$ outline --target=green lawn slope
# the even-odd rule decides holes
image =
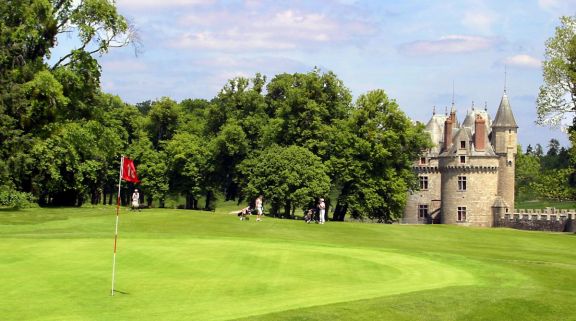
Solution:
[[[324,225],[306,224],[300,221],[265,218],[263,222],[239,221],[228,206],[214,213],[193,211],[152,209],[136,213],[121,209],[117,263],[116,296],[110,296],[115,207],[87,208],[0,210],[0,320],[237,320],[576,320],[576,235],[499,229],[484,229],[438,226],[385,225],[329,222]]]

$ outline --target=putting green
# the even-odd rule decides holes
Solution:
[[[27,320],[83,320],[99,314],[98,320],[180,320],[184,317],[200,320],[221,320],[275,312],[292,309],[438,288],[476,284],[474,277],[463,269],[432,260],[393,252],[322,246],[312,244],[261,242],[232,239],[171,239],[165,240],[131,239],[121,240],[117,263],[116,295],[109,298],[111,254],[107,245],[110,240],[71,239],[67,240],[36,240],[18,241],[28,254],[26,258],[18,257],[17,252],[6,258],[12,262],[0,266],[0,273],[4,280],[0,285],[0,293],[6,294],[4,303],[11,307],[10,312]],[[37,271],[33,274],[22,273],[27,269]]]

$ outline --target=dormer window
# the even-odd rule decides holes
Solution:
[[[425,165],[426,163],[426,157],[421,157],[420,159],[420,163],[421,165]]]
[[[465,162],[466,164],[466,157],[464,156],[460,156],[460,163],[464,164]]]
[[[464,141],[460,141],[460,147],[461,149],[465,149],[466,147],[466,142]]]

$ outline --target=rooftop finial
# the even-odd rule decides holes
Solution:
[[[455,89],[454,83],[454,79],[453,81],[453,86],[452,101],[452,106],[454,106],[455,102],[455,97],[454,99],[455,95],[455,91],[454,87]]]
[[[436,113],[436,107],[434,104],[433,109],[433,115],[437,114]]]
[[[445,106],[445,115],[448,115],[448,108],[449,107]]]
[[[485,108],[484,108],[486,112],[487,110],[487,101],[485,101]]]
[[[507,88],[507,65],[505,64],[504,85],[504,94],[506,94]]]

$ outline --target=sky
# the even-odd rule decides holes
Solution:
[[[560,16],[576,15],[576,0],[473,0],[451,1],[333,0],[277,1],[273,0],[116,0],[118,11],[135,25],[142,45],[137,56],[131,47],[114,49],[98,59],[102,66],[102,86],[105,92],[118,95],[126,102],[134,103],[166,97],[179,101],[189,98],[214,98],[228,80],[238,76],[252,77],[258,72],[271,79],[279,73],[309,72],[315,67],[335,73],[352,92],[354,99],[370,90],[383,89],[411,119],[427,123],[435,108],[438,113],[444,113],[454,99],[458,117],[462,121],[470,108],[485,108],[494,117],[505,87],[518,125],[518,141],[524,147],[539,143],[546,149],[551,138],[557,138],[563,146],[569,146],[565,132],[536,125],[536,97],[543,82],[541,63],[544,59],[545,41],[554,35]]]

